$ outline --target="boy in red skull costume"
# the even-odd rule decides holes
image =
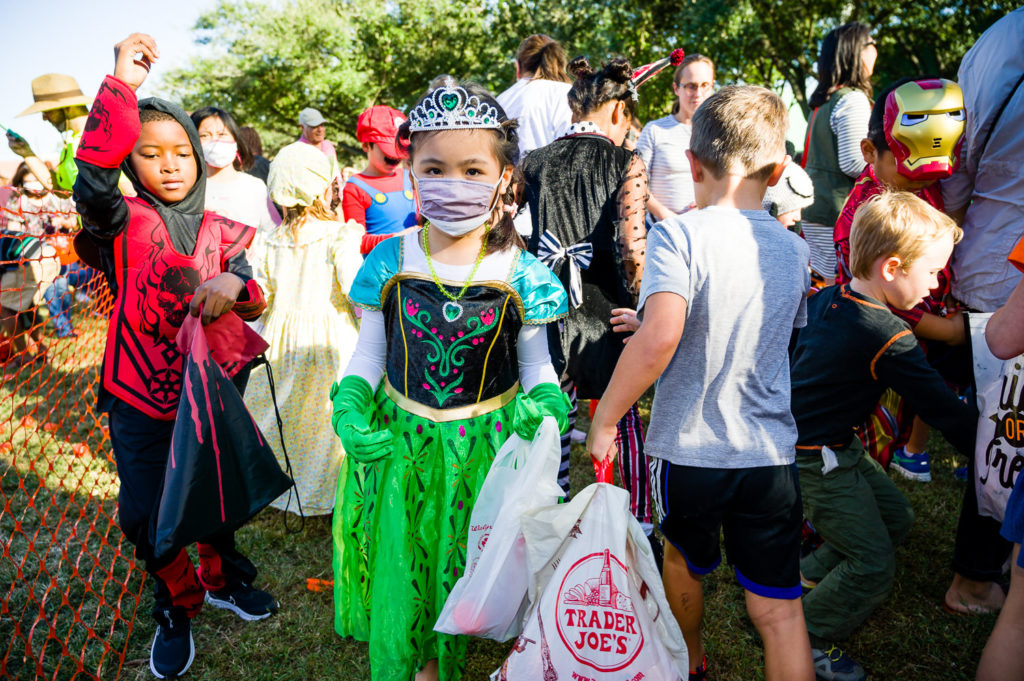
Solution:
[[[134,33],[115,47],[115,70],[100,87],[76,157],[79,172],[74,192],[85,230],[75,240],[82,257],[102,270],[116,296],[108,333],[99,406],[110,414],[110,434],[120,482],[119,523],[154,581],[157,630],[151,650],[150,669],[157,678],[177,677],[187,670],[195,654],[189,620],[198,613],[204,600],[251,620],[267,618],[278,606],[270,595],[251,587],[257,568],[235,549],[233,532],[221,532],[198,543],[199,570],[194,567],[185,549],[157,558],[149,532],[160,494],[181,390],[183,358],[173,341],[187,314],[202,316],[204,325],[231,311],[248,321],[257,318],[267,306],[244,255],[255,229],[204,211],[206,170],[196,129],[186,113],[174,104],[153,98],[137,101],[135,94],[159,54],[152,37]],[[136,187],[138,198],[123,198],[116,185],[122,170]]]

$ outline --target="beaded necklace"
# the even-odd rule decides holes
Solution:
[[[459,319],[463,313],[463,307],[458,301],[465,295],[486,253],[490,228],[489,224],[485,230],[480,250],[472,269],[458,294],[454,296],[445,288],[435,270],[429,253],[428,222],[422,230],[422,246],[430,272],[434,282],[438,289],[448,300],[442,307],[442,316],[449,322],[453,322]]]

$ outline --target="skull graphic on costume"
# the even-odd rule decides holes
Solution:
[[[195,269],[176,266],[171,266],[166,269],[162,275],[156,297],[158,305],[163,312],[163,316],[170,325],[177,328],[182,325],[189,311],[189,303],[196,288],[200,285],[199,274]]]

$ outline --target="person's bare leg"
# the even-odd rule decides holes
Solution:
[[[427,662],[423,669],[418,672],[415,677],[415,681],[438,681],[439,672],[438,665],[438,661],[435,659]]]
[[[682,554],[670,542],[665,541],[664,552],[663,583],[670,608],[681,629],[688,649],[690,671],[695,671],[700,665],[704,656],[701,625],[704,608],[704,601],[700,577],[691,573]]]
[[[993,613],[999,611],[1003,606],[1006,596],[999,584],[991,581],[978,581],[969,579],[955,572],[953,581],[945,595],[945,604],[950,610],[967,615]]]
[[[746,596],[747,611],[763,640],[765,660],[765,681],[814,681],[814,672],[809,640],[800,599],[777,599],[762,597],[747,591]]]
[[[908,453],[919,454],[925,451],[927,447],[927,442],[930,431],[930,427],[923,421],[919,417],[915,416],[913,422],[910,436],[904,449]]]
[[[976,681],[1024,681],[1024,667],[1021,663],[1021,651],[1024,647],[1024,569],[1017,564],[1021,544],[1014,545],[1010,589],[999,617],[984,649],[977,671]]]

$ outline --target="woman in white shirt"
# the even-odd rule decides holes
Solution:
[[[496,97],[508,117],[518,119],[520,159],[531,150],[547,145],[565,133],[571,123],[572,113],[569,107],[567,96],[572,84],[567,73],[567,56],[559,42],[546,35],[534,34],[523,40],[516,53],[516,83]]]
[[[205,209],[263,231],[271,230],[282,220],[270,200],[266,183],[253,176],[240,171],[250,153],[242,141],[240,129],[229,112],[213,107],[204,107],[192,113],[191,118],[198,130],[207,167],[207,179],[205,199]]]
[[[636,151],[643,161],[648,171],[650,197],[646,206],[651,222],[657,222],[685,211],[694,202],[694,192],[689,163],[685,153],[689,148],[692,118],[699,105],[712,93],[715,74],[712,59],[700,54],[689,54],[676,68],[673,80],[673,91],[677,97],[672,114],[645,124],[636,145]]]

